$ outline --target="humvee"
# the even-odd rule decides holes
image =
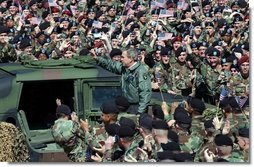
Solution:
[[[55,113],[56,107],[55,98],[60,98],[63,104],[69,105],[71,109],[76,112],[79,118],[88,119],[90,125],[92,126],[99,122],[101,112],[100,107],[102,103],[108,100],[113,100],[116,96],[121,95],[120,82],[120,76],[107,71],[93,63],[86,63],[71,58],[70,60],[58,60],[36,61],[27,62],[23,64],[17,63],[0,64],[0,121],[4,121],[12,123],[20,128],[25,135],[30,153],[30,161],[47,161],[45,162],[55,161],[59,162],[68,161],[67,157],[61,148],[55,143],[50,129],[56,119]],[[185,97],[180,97],[176,98],[171,95],[165,93],[163,96],[167,102],[180,101]],[[151,104],[161,102],[161,96],[160,92],[153,92]]]

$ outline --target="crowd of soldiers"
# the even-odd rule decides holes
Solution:
[[[103,125],[97,129],[89,128],[87,121],[79,120],[76,115],[71,113],[68,107],[61,104],[58,111],[59,115],[54,128],[66,122],[65,130],[60,128],[59,130],[68,133],[68,128],[72,129],[70,134],[66,134],[68,139],[63,139],[55,133],[56,140],[63,147],[71,160],[76,162],[91,161],[153,162],[162,161],[168,162],[177,161],[209,162],[213,161],[249,162],[249,18],[249,0],[233,0],[157,0],[149,1],[143,0],[123,1],[102,0],[104,1],[78,0],[65,1],[61,0],[27,0],[0,0],[0,63],[6,63],[36,61],[46,61],[71,59],[78,59],[87,62],[91,54],[96,55],[99,60],[109,59],[116,62],[123,63],[123,57],[122,53],[127,47],[137,50],[135,61],[143,65],[150,75],[142,75],[143,80],[151,79],[151,90],[166,93],[190,97],[180,103],[173,103],[168,106],[165,102],[158,106],[153,108],[149,114],[144,113],[146,107],[140,102],[137,110],[138,114],[125,112],[126,116],[118,116],[132,106],[130,99],[120,101],[125,104],[122,108],[113,102],[102,104],[102,115]],[[204,102],[217,106],[212,108],[202,106]]]

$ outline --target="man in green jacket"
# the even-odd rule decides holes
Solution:
[[[123,96],[127,98],[132,107],[128,108],[130,113],[140,114],[141,113],[146,112],[148,104],[149,104],[151,97],[151,80],[147,69],[144,65],[137,61],[137,57],[138,53],[137,53],[136,49],[130,48],[131,49],[126,49],[122,51],[120,62],[116,62],[111,60],[109,57],[105,56],[97,56],[94,50],[93,49],[91,50],[92,56],[97,62],[97,64],[110,71],[117,74],[121,74],[121,85]]]

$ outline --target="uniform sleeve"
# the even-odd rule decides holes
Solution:
[[[102,67],[113,73],[120,74],[122,73],[122,68],[123,68],[121,63],[119,62],[114,61],[109,58],[105,56],[99,56],[101,57],[97,57],[97,64]]]
[[[152,90],[151,87],[151,80],[150,75],[149,75],[147,70],[143,70],[143,69],[139,71],[139,102],[138,112],[141,113],[145,112],[146,109],[151,99]]]

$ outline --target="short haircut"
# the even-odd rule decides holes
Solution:
[[[123,52],[126,51],[127,53],[127,57],[130,58],[134,59],[135,62],[137,59],[138,53],[137,49],[133,48],[127,48],[123,50]]]

